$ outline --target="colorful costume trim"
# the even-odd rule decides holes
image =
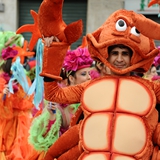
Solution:
[[[43,111],[41,115],[33,119],[32,124],[30,128],[30,132],[29,141],[34,147],[37,151],[47,151],[50,146],[59,138],[59,134],[62,121],[61,114],[59,110],[57,108],[56,117],[56,121],[52,125],[50,129],[47,134],[46,132],[48,128],[47,128],[49,121],[49,116],[50,116],[48,111]]]

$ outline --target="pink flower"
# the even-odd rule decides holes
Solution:
[[[64,60],[63,67],[64,67],[66,71],[77,71],[77,70],[82,68],[91,66],[91,65],[93,61],[90,56],[90,54],[87,48],[78,48],[74,50],[68,50],[66,56]]]
[[[10,46],[2,50],[2,58],[5,60],[9,59],[7,58],[12,58],[16,56],[18,53],[18,51],[13,49],[14,46],[10,47]]]
[[[90,72],[91,79],[94,79],[100,77],[100,73],[96,70],[94,69],[93,68]]]
[[[153,64],[157,67],[160,63],[160,54],[158,54],[154,59]]]

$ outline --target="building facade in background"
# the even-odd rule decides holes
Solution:
[[[147,7],[149,0],[94,0],[75,0],[64,0],[63,13],[63,17],[64,21],[68,24],[74,21],[81,19],[83,20],[83,34],[82,36],[87,34],[88,33],[92,32],[104,23],[104,22],[109,16],[111,14],[115,11],[119,9],[123,9],[134,10],[135,12],[144,14],[147,17],[159,23],[160,23],[160,19],[158,17],[159,9],[158,5],[155,5],[150,8]],[[4,0],[0,1],[0,31],[4,31],[8,30],[12,31],[16,31],[21,25],[33,23],[33,20],[31,14],[30,16],[30,11],[31,9],[36,11],[37,12],[40,5],[43,0]],[[24,33],[24,37],[28,40],[30,39],[31,33]],[[81,39],[74,44],[74,48],[78,46],[81,42],[82,38],[81,36]],[[158,46],[158,41],[157,44]]]

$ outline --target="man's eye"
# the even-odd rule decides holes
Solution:
[[[112,55],[117,55],[119,53],[115,52],[111,52]]]
[[[130,54],[127,52],[123,52],[124,57],[125,56],[128,56]]]

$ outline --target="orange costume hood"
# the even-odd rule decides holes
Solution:
[[[124,74],[132,71],[145,72],[148,70],[152,63],[154,58],[159,52],[159,51],[155,46],[153,39],[160,39],[160,35],[159,33],[160,29],[160,25],[157,23],[151,20],[140,14],[138,14],[132,11],[123,10],[119,10],[115,12],[105,21],[105,22],[101,27],[91,34],[87,34],[88,45],[89,51],[92,57],[93,58],[101,61],[110,68],[110,69],[119,74]],[[124,44],[130,48],[132,49],[133,53],[131,60],[131,66],[122,70],[114,68],[116,67],[111,66],[107,60],[108,56],[108,47],[116,44]]]

